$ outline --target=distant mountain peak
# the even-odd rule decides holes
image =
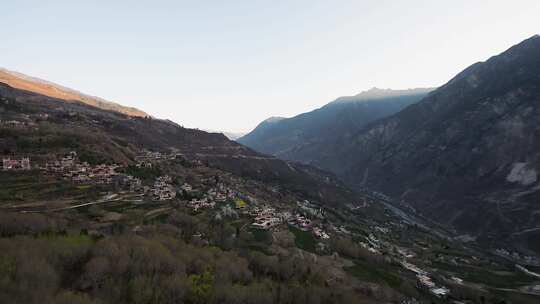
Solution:
[[[400,89],[380,88],[376,87],[372,87],[371,89],[362,92],[354,96],[360,97],[371,98],[383,98],[395,96],[411,95],[421,93],[425,93],[434,90],[434,88],[418,88]]]
[[[329,161],[334,161],[328,158],[328,150],[334,148],[337,140],[355,133],[367,124],[384,117],[391,115],[416,102],[426,96],[429,89],[402,90],[404,91],[385,89],[373,88],[356,96],[344,97],[329,103],[320,108],[285,119],[281,117],[272,117],[260,123],[256,128],[246,135],[238,139],[239,142],[257,151],[291,160],[320,165]]]
[[[263,121],[263,123],[275,123],[287,118],[283,117],[275,116],[273,116],[271,117],[270,117]]]
[[[510,48],[505,52],[501,54],[509,53],[516,50],[524,49],[532,47],[537,47],[540,43],[540,35],[537,34],[517,44]]]
[[[394,89],[373,87],[368,90],[360,92],[360,93],[353,96],[343,96],[336,99],[333,103],[338,103],[359,102],[369,100],[374,100],[402,96],[422,95],[434,90],[436,88],[423,88],[401,89]]]

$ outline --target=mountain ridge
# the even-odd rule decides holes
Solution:
[[[57,143],[67,141],[72,150],[78,148],[81,154],[90,155],[90,158],[125,165],[132,163],[138,150],[142,148],[158,151],[168,151],[173,150],[189,158],[202,161],[213,167],[241,176],[252,178],[264,183],[275,184],[303,194],[313,200],[323,200],[330,204],[342,205],[349,201],[354,200],[355,194],[347,188],[331,173],[307,166],[283,161],[276,158],[260,154],[234,141],[229,140],[223,133],[209,133],[201,130],[185,128],[176,123],[166,119],[156,119],[149,117],[134,117],[82,103],[74,103],[29,91],[14,88],[0,81],[0,97],[6,100],[6,107],[14,112],[6,111],[0,113],[2,120],[28,120],[27,116],[43,115],[50,126],[39,135],[27,131],[25,136],[4,136],[0,138],[0,144],[5,155],[15,154],[19,155],[32,154],[37,150],[41,153],[68,153],[65,149],[58,150]]]
[[[379,118],[390,115],[419,100],[433,90],[428,88],[401,90],[380,89],[374,88],[353,96],[347,96],[341,97],[315,110],[297,115],[290,118],[268,119],[262,122],[251,132],[237,141],[260,152],[277,156],[281,158],[315,165],[324,168],[325,158],[328,154],[327,149],[332,146],[339,137],[354,133],[367,124]]]
[[[0,68],[0,82],[6,83],[15,88],[30,91],[51,97],[61,99],[67,101],[77,101],[104,109],[122,113],[130,116],[145,117],[150,116],[146,113],[133,107],[127,107],[95,96],[89,95],[50,81],[27,75],[22,73],[9,70],[4,68]]]
[[[390,97],[404,96],[411,95],[422,94],[426,94],[434,90],[436,88],[419,88],[397,89],[373,87],[367,90],[351,96],[342,96],[337,98],[333,101],[324,106],[327,106],[335,103],[346,102],[358,102],[374,100]]]
[[[418,211],[440,222],[456,228],[463,233],[469,233],[494,246],[498,240],[510,240],[524,251],[539,252],[540,248],[527,245],[536,243],[540,236],[532,232],[526,236],[531,240],[515,239],[514,233],[540,225],[533,212],[537,209],[534,203],[538,195],[537,174],[540,170],[540,138],[537,131],[540,94],[540,37],[534,36],[485,61],[472,64],[422,100],[393,115],[370,124],[346,140],[340,141],[337,153],[340,163],[329,169],[343,178],[352,186],[377,190],[407,201]]]

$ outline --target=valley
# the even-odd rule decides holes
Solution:
[[[0,87],[0,304],[540,304],[540,36],[536,34],[540,1],[523,0],[518,3],[463,1],[339,1],[133,1],[41,1],[3,2],[1,56]]]
[[[136,301],[183,301],[190,303],[233,301],[291,301],[308,303],[312,301],[386,303],[449,303],[457,301],[535,303],[537,291],[536,266],[515,266],[516,261],[455,239],[448,231],[404,209],[383,194],[368,191],[352,192],[332,175],[316,168],[263,155],[230,141],[221,135],[186,129],[168,121],[128,116],[77,103],[68,103],[46,96],[3,85],[0,94],[2,121],[0,131],[4,157],[0,198],[0,245],[3,251],[0,272],[9,279],[2,281],[2,296],[32,302],[44,296],[54,301],[80,302],[97,300],[116,301],[126,297]],[[34,292],[19,291],[34,276],[22,272],[28,259],[39,261],[36,267],[50,278],[36,280]],[[140,291],[151,287],[152,293],[133,292],[133,283]],[[116,293],[111,286],[121,286]]]
[[[535,35],[487,60],[473,64],[440,87],[417,99],[401,110],[387,115],[357,129],[350,127],[322,147],[308,143],[301,150],[290,144],[282,148],[303,151],[314,148],[317,158],[301,153],[295,154],[294,159],[332,172],[353,189],[378,193],[393,200],[393,205],[423,217],[451,232],[456,237],[462,236],[492,251],[503,249],[511,253],[506,256],[520,256],[519,261],[537,259],[538,255],[538,207],[536,202],[538,192],[537,173],[537,132],[540,37]],[[245,144],[257,150],[288,159],[278,151],[267,151],[261,144],[282,140],[271,125],[263,138]],[[341,124],[340,117],[333,117],[334,124]],[[305,124],[315,123],[316,119],[311,117]],[[254,136],[259,132],[255,130],[245,137]],[[296,117],[306,117],[311,114],[307,113]],[[287,135],[293,141],[295,136]],[[359,106],[364,101],[356,101]]]

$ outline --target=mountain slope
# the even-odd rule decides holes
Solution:
[[[495,243],[499,240],[506,239],[523,246],[523,250],[540,251],[540,236],[535,228],[540,227],[540,207],[537,203],[540,193],[540,185],[537,181],[540,164],[540,36],[534,36],[511,48],[505,52],[486,61],[474,64],[422,100],[395,115],[377,122],[365,128],[354,136],[340,142],[334,154],[342,161],[332,169],[352,185],[379,190],[410,201],[417,210],[442,222],[479,237],[486,242]]]
[[[144,112],[132,107],[127,107],[96,97],[84,94],[79,92],[48,81],[0,68],[0,82],[10,85],[12,87],[33,92],[55,98],[61,99],[67,101],[77,101],[106,110],[109,110],[125,114],[130,116],[145,117],[149,115]]]
[[[13,272],[0,267],[0,273],[9,273],[10,279],[1,281],[0,298],[13,300],[18,303],[129,303],[143,299],[149,303],[257,303],[279,298],[281,302],[294,303],[294,294],[286,295],[279,289],[294,285],[294,293],[320,290],[319,294],[298,303],[360,303],[387,303],[389,299],[402,299],[406,294],[386,285],[382,278],[396,268],[353,242],[348,229],[369,229],[377,216],[382,224],[392,220],[379,205],[348,190],[330,174],[308,166],[291,163],[259,154],[219,134],[184,128],[170,121],[129,116],[76,102],[71,102],[17,89],[0,82],[0,185],[0,247]],[[358,279],[343,266],[353,264],[336,254],[329,256],[330,250],[372,260],[371,267],[380,273],[375,282]],[[323,225],[335,233],[335,241],[315,237],[312,231],[292,227],[301,223],[305,226]],[[205,278],[206,292],[196,295],[199,285],[197,277]],[[147,288],[155,295],[139,297],[138,288]],[[364,205],[359,212],[344,205],[360,204]],[[155,281],[151,284],[133,285],[134,280]],[[39,261],[30,265],[33,271],[26,271],[27,261]],[[26,165],[12,164],[23,158]],[[109,257],[102,260],[98,252],[102,252]],[[250,290],[256,290],[261,299],[255,297]],[[32,284],[43,288],[26,288]]]
[[[237,141],[261,152],[274,155],[280,158],[316,164],[321,167],[327,167],[327,163],[332,163],[335,159],[328,159],[327,149],[333,146],[340,137],[355,133],[365,125],[379,118],[390,115],[419,100],[432,89],[392,90],[373,89],[363,92],[355,96],[341,97],[319,109],[290,118],[271,118],[258,125],[252,132]]]
[[[304,195],[306,199],[332,204],[341,205],[354,200],[355,195],[334,178],[332,174],[313,168],[261,155],[233,141],[229,140],[222,134],[184,128],[171,121],[149,118],[133,117],[112,111],[108,111],[81,103],[74,103],[14,88],[0,82],[0,121],[18,121],[29,126],[14,129],[9,127],[0,133],[0,146],[4,155],[30,155],[38,159],[75,150],[89,160],[97,159],[101,162],[113,162],[125,165],[133,163],[135,156],[143,149],[158,151],[176,151],[191,159],[195,159],[205,162],[209,165],[242,176],[280,187]]]

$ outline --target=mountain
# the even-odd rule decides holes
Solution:
[[[30,131],[26,128],[0,135],[0,146],[4,155],[35,155],[39,158],[47,155],[63,153],[75,150],[86,159],[125,165],[133,164],[135,157],[143,149],[158,151],[176,151],[192,159],[197,159],[217,168],[239,175],[273,185],[278,185],[291,191],[304,194],[305,198],[330,204],[342,205],[354,199],[355,194],[343,185],[331,174],[312,167],[287,162],[260,154],[233,141],[227,139],[223,134],[205,132],[200,130],[184,128],[171,121],[145,117],[131,116],[81,103],[68,102],[64,100],[14,88],[6,84],[0,83],[0,96],[7,101],[0,109],[0,121],[18,121],[31,124],[42,121],[41,116],[45,116],[45,127],[38,132]]]
[[[287,303],[311,303],[311,299],[327,303],[358,303],[366,299],[371,303],[386,303],[390,297],[404,298],[403,294],[382,284],[370,284],[358,280],[343,268],[342,258],[326,256],[314,259],[318,245],[331,246],[328,240],[316,240],[311,231],[290,228],[288,220],[305,219],[294,213],[299,206],[318,216],[316,223],[330,227],[358,225],[358,215],[349,223],[342,212],[346,203],[356,203],[363,199],[345,187],[330,174],[317,169],[261,155],[219,134],[184,128],[173,122],[149,117],[135,117],[77,102],[71,102],[18,89],[0,82],[0,242],[3,257],[10,267],[0,267],[0,276],[11,278],[0,282],[0,298],[20,303],[129,303],[142,301],[148,303],[261,303],[278,298]],[[316,288],[323,291],[302,302],[293,301],[296,295],[279,291],[281,285],[294,286],[294,292],[307,294]],[[357,245],[343,246],[356,257],[365,250]],[[294,233],[307,240],[297,246]],[[152,290],[143,296],[138,289]],[[255,222],[263,229],[253,229]],[[351,241],[345,234],[341,239]]]
[[[266,119],[257,125],[255,129],[241,137],[237,139],[241,143],[251,147],[258,146],[259,140],[265,138],[265,136],[268,136],[268,133],[272,132],[272,128],[276,126],[279,122],[288,119],[284,117],[271,117]],[[262,152],[265,152],[264,149],[256,149]]]
[[[80,102],[106,110],[109,110],[125,114],[131,116],[144,117],[149,116],[148,114],[135,108],[122,106],[116,103],[105,100],[98,97],[87,95],[77,91],[51,82],[12,71],[6,69],[0,68],[0,82],[10,85],[11,87],[29,91],[55,98],[61,99],[67,101],[73,101]]]
[[[409,105],[415,103],[428,94],[433,89],[421,89],[395,90],[374,88],[354,96],[341,97],[319,109],[290,118],[272,117],[262,122],[251,132],[237,141],[260,152],[277,156],[279,158],[315,164],[321,167],[326,167],[331,163],[338,161],[329,154],[328,148],[333,147],[339,139],[355,133],[369,123],[397,112]]]
[[[327,167],[356,187],[381,191],[404,200],[419,212],[492,246],[500,246],[507,240],[526,252],[540,252],[540,204],[540,184],[538,177],[540,166],[540,37],[536,35],[485,61],[473,64],[419,102],[390,117],[384,118],[339,141],[331,153],[339,162]]]
[[[368,303],[446,303],[445,297],[468,303],[538,303],[534,290],[536,265],[540,265],[540,259],[526,259],[521,256],[502,257],[450,238],[446,231],[419,216],[401,211],[373,193],[360,194],[353,192],[331,174],[314,167],[261,154],[228,139],[222,134],[184,128],[172,121],[128,115],[78,102],[70,102],[0,83],[0,151],[2,162],[0,173],[0,277],[0,297],[16,303]],[[527,184],[536,178],[527,164],[518,164],[507,179]],[[266,125],[278,124],[281,119],[272,119]],[[378,98],[382,92],[373,92],[371,98]]]
[[[149,303],[356,303],[387,303],[408,298],[407,286],[413,286],[414,279],[392,275],[400,266],[374,254],[354,241],[361,239],[367,242],[372,226],[399,224],[399,218],[385,212],[381,205],[348,189],[331,174],[312,167],[262,155],[219,134],[184,128],[173,122],[149,117],[135,117],[77,102],[71,102],[19,89],[0,82],[0,152],[2,160],[0,174],[0,247],[9,267],[0,267],[0,272],[11,278],[0,282],[0,298],[11,299],[19,303],[127,303],[143,301]],[[358,259],[377,275],[368,280],[354,271]],[[138,289],[152,290],[147,294],[139,294]],[[302,300],[295,300],[298,293],[303,293]],[[27,290],[30,284],[41,286]],[[29,163],[24,169],[18,162]]]

